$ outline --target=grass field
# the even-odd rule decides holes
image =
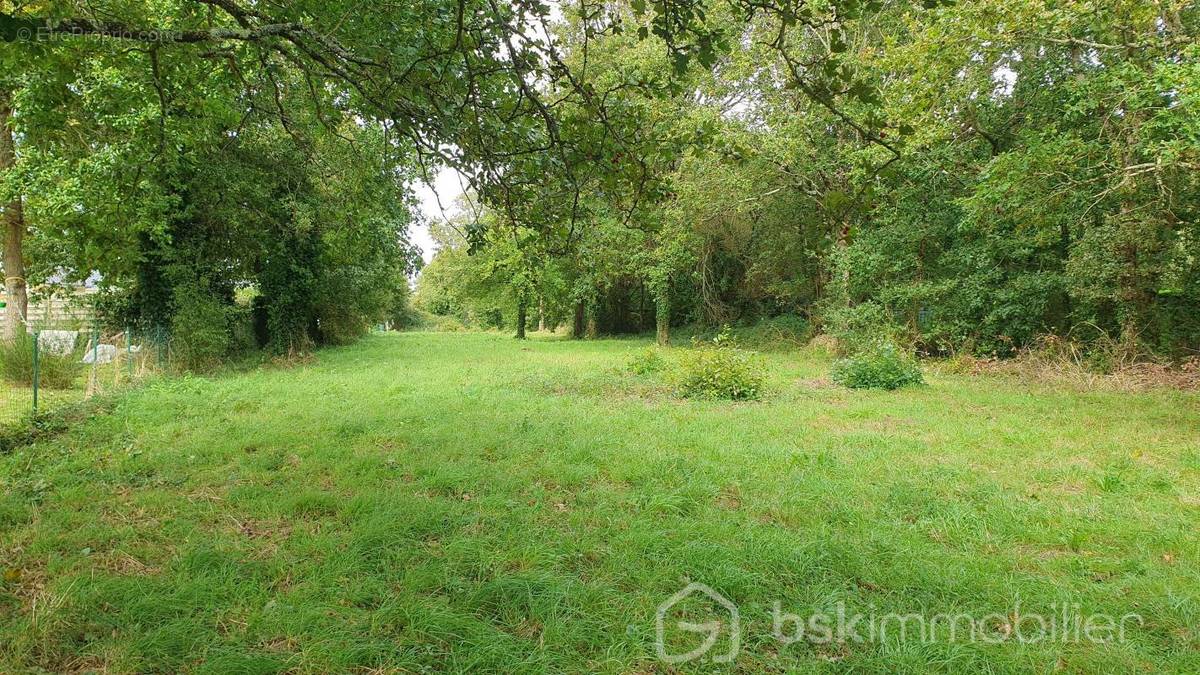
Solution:
[[[28,387],[15,386],[0,380],[0,425],[17,422],[31,414],[32,394],[32,389]],[[39,407],[43,410],[51,410],[78,402],[83,400],[86,389],[82,387],[65,390],[43,389],[39,391]]]
[[[32,387],[15,385],[0,379],[0,426],[17,422],[31,415],[33,394]],[[70,389],[61,389],[42,386],[38,393],[40,412],[45,414],[83,401],[87,392],[89,376],[88,370],[91,366],[83,368]],[[101,394],[114,391],[129,384],[127,365],[123,362],[119,364],[103,364],[97,367],[96,392]],[[136,380],[144,377],[149,369],[140,369],[134,372]]]
[[[1200,665],[1200,398],[1193,394],[1065,391],[990,377],[932,376],[927,386],[888,393],[843,390],[823,382],[829,363],[816,352],[770,352],[769,388],[762,403],[679,401],[654,380],[622,371],[641,341],[514,340],[497,335],[412,333],[374,336],[355,346],[321,352],[313,365],[219,377],[160,379],[120,399],[113,414],[96,418],[60,438],[0,458],[0,548],[4,570],[0,599],[0,672],[85,670],[225,673],[354,671],[655,672],[712,670],[841,672],[1199,672]],[[673,667],[656,656],[656,607],[690,582],[703,582],[736,604],[740,612],[740,649],[731,667],[710,660],[731,645],[724,632],[708,656]],[[990,616],[976,639],[915,639],[892,630],[865,640],[779,642],[772,634],[775,602],[789,614],[832,613]],[[1014,639],[1026,616],[1061,617],[1066,606],[1071,616],[1140,616],[1120,639]],[[675,619],[719,613],[718,605],[694,596],[668,612],[664,633],[670,653],[685,653],[703,637],[676,629]]]

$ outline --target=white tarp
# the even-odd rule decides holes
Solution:
[[[95,353],[90,345],[83,357],[82,363],[87,364],[93,363],[93,356],[95,355],[95,359],[98,364],[106,364],[111,362],[116,358],[118,351],[117,347],[113,345],[99,344],[95,349]]]

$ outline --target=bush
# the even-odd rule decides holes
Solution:
[[[393,309],[388,318],[392,329],[401,331],[408,330],[418,330],[424,328],[428,323],[432,315],[407,303],[402,306]]]
[[[923,383],[923,377],[920,369],[914,358],[904,352],[892,342],[888,340],[878,340],[851,357],[839,360],[834,364],[831,375],[833,381],[849,388],[875,388],[892,390],[905,386]]]
[[[0,344],[0,378],[14,385],[21,386],[31,386],[33,379],[33,365],[34,337],[22,332],[13,343]],[[84,370],[78,350],[65,355],[55,354],[42,350],[39,356],[39,386],[54,389],[70,389]]]
[[[776,347],[790,349],[806,343],[812,336],[811,326],[805,318],[796,314],[784,314],[770,318],[763,319],[752,325],[738,331],[739,342],[763,348],[772,348]]]
[[[259,347],[254,314],[250,307],[238,305],[228,310],[227,317],[229,332],[228,355],[241,357],[255,352]]]
[[[399,283],[396,288],[391,306],[388,312],[388,320],[394,330],[414,330],[422,328],[426,323],[430,314],[415,306],[413,302],[412,293],[407,283]]]
[[[229,351],[231,338],[229,329],[230,307],[223,303],[199,284],[189,283],[175,287],[176,310],[171,322],[171,356],[174,364],[185,370],[206,370],[218,366]]]
[[[449,316],[441,316],[435,315],[432,319],[430,329],[435,332],[463,332],[468,330],[467,326],[457,317]]]
[[[462,332],[469,329],[458,317],[450,315],[438,315],[414,306],[409,308],[407,316],[393,315],[391,329],[401,331],[436,332]]]
[[[841,307],[827,311],[825,318],[826,332],[837,340],[838,353],[845,355],[872,349],[880,339],[895,343],[900,341],[902,330],[895,322],[890,313],[881,305],[871,302],[866,302],[849,307]]]
[[[683,351],[679,358],[678,393],[687,398],[738,400],[755,400],[760,398],[764,381],[763,369],[756,354],[738,348],[730,338],[727,332],[723,332],[710,343],[694,344],[693,349]]]
[[[369,326],[366,322],[366,318],[347,303],[331,302],[320,302],[316,304],[318,330],[321,343],[327,345],[346,345],[351,344],[369,332]]]
[[[655,346],[650,346],[634,354],[627,365],[630,372],[640,375],[654,374],[663,371],[667,365],[667,361],[663,354],[661,349]]]

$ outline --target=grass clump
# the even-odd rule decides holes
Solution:
[[[17,386],[31,386],[33,381],[33,365],[35,338],[22,332],[12,343],[0,343],[0,379]],[[43,349],[39,355],[39,374],[40,386],[52,389],[70,389],[84,369],[77,353],[56,354]]]
[[[693,344],[693,349],[681,353],[678,360],[677,389],[680,395],[686,398],[728,400],[758,400],[761,396],[764,379],[764,373],[760,361],[754,353],[738,348],[727,332],[723,331],[710,342]]]
[[[650,346],[633,354],[627,365],[629,371],[638,375],[645,375],[656,374],[666,370],[669,364],[667,359],[664,355],[662,349],[656,346]]]
[[[109,396],[94,398],[65,405],[46,413],[42,413],[35,417],[29,416],[19,420],[0,424],[0,455],[7,454],[25,446],[63,434],[75,426],[95,417],[111,412],[115,406],[115,399]]]
[[[850,357],[839,360],[833,364],[831,377],[834,382],[852,389],[877,389],[894,390],[905,386],[922,384],[924,380],[920,368],[915,359],[901,350],[895,343],[888,340],[877,340]]]

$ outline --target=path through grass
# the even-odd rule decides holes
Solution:
[[[655,608],[690,581],[703,582],[736,603],[742,615],[741,648],[734,666],[745,671],[1003,672],[1200,671],[1200,398],[1180,393],[1128,394],[1059,391],[988,378],[932,377],[929,386],[891,393],[851,392],[821,383],[828,364],[811,354],[773,353],[767,400],[748,404],[678,401],[651,381],[619,372],[637,341],[528,341],[481,334],[374,335],[354,347],[322,352],[315,365],[208,379],[163,379],[124,397],[114,411],[61,438],[0,458],[0,556],[0,669],[235,672],[394,670],[582,671],[632,672],[669,670],[655,655]],[[895,631],[874,640],[783,644],[772,637],[772,606],[791,614],[834,612],[996,615],[987,641],[901,639]],[[1024,644],[1002,639],[1024,615],[1052,615],[1065,606],[1082,614],[1141,615],[1122,642],[1052,641]],[[668,630],[668,648],[686,652],[701,636]],[[714,664],[699,660],[679,668],[708,671]]]

